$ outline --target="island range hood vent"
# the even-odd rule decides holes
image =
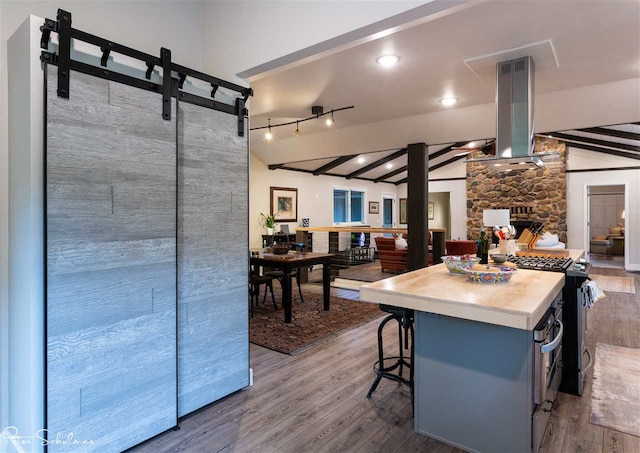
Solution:
[[[544,166],[544,162],[552,160],[559,157],[558,153],[534,153],[535,134],[534,129],[534,79],[535,65],[531,56],[525,57],[497,63],[496,115],[497,127],[495,156],[469,159],[468,162],[481,162],[500,171],[505,170],[535,168]]]

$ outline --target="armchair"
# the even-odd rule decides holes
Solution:
[[[624,228],[611,226],[613,227],[609,227],[609,235],[595,236],[590,240],[590,250],[592,253],[609,255],[624,255]]]
[[[461,255],[470,254],[475,255],[477,251],[476,241],[470,240],[445,240],[446,248],[446,253],[449,255]]]
[[[383,272],[388,271],[407,272],[407,248],[396,249],[396,240],[392,237],[381,237],[375,237],[376,248],[377,248],[381,266]]]

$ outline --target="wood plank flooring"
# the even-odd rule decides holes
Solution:
[[[336,337],[319,347],[291,357],[251,344],[251,366],[254,371],[254,386],[225,398],[182,419],[180,431],[169,431],[135,448],[135,452],[413,452],[460,452],[460,450],[414,432],[408,388],[384,379],[370,400],[364,398],[373,378],[372,366],[376,359],[377,320]],[[592,373],[588,374],[585,393],[582,397],[560,394],[552,411],[541,452],[640,453],[640,438],[589,424],[590,397]],[[607,298],[589,312],[589,345],[594,352],[596,342],[602,341],[625,346],[640,347],[640,294],[609,293]],[[597,273],[632,277],[636,278],[636,288],[640,287],[640,275],[613,269],[596,269]],[[385,335],[386,345],[390,348],[394,345],[395,333],[390,329]],[[347,290],[332,289],[332,293],[344,297]],[[311,290],[319,285],[308,284],[306,289]]]

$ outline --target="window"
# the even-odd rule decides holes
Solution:
[[[333,197],[334,223],[364,223],[365,219],[364,214],[365,216],[365,192],[360,190],[344,189],[334,188],[333,193]]]

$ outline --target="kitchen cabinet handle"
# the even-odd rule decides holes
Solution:
[[[552,342],[543,344],[540,348],[540,353],[547,353],[554,350],[558,347],[562,340],[563,332],[564,327],[562,322],[559,319],[554,322],[559,325],[560,329],[557,335]]]

